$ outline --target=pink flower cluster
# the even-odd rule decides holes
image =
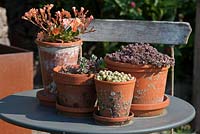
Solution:
[[[43,41],[62,42],[68,42],[72,41],[77,40],[77,36],[80,34],[83,34],[87,32],[92,32],[95,30],[92,28],[88,30],[87,29],[92,20],[94,19],[92,15],[89,17],[86,16],[89,10],[85,10],[82,6],[79,12],[75,7],[72,7],[73,13],[74,13],[74,17],[72,19],[71,13],[63,9],[61,11],[57,11],[54,16],[52,16],[51,11],[54,5],[52,4],[48,4],[41,8],[37,9],[33,8],[31,9],[22,16],[22,19],[28,20],[29,21],[40,28],[42,32],[38,32],[37,39]]]
[[[134,8],[136,7],[136,4],[133,0],[130,4],[131,7]]]

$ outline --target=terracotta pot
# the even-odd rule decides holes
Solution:
[[[79,40],[75,42],[65,43],[58,43],[46,42],[42,42],[38,40],[35,40],[36,43],[38,47],[40,61],[42,76],[43,84],[45,92],[45,93],[49,94],[53,94],[55,97],[56,91],[56,86],[53,80],[53,68],[58,65],[73,65],[77,64],[79,56],[80,56],[82,52],[81,53],[82,40]],[[45,96],[40,96],[39,100],[42,101],[44,101],[50,95],[43,95]],[[55,103],[55,98],[53,101],[52,97],[48,98]],[[42,102],[42,104],[45,104],[47,102]],[[43,97],[45,97],[45,99],[40,99]]]
[[[161,115],[164,111],[164,110],[168,105],[169,107],[170,101],[170,100],[168,96],[166,95],[165,94],[164,99],[162,102],[153,104],[132,104],[131,107],[131,111],[133,111],[136,117],[145,117],[154,116]]]
[[[133,112],[130,112],[129,116],[115,118],[109,117],[100,116],[98,110],[95,110],[94,114],[93,112],[93,116],[96,122],[101,124],[110,125],[121,125],[119,126],[127,124],[132,120],[134,116]]]
[[[92,113],[94,110],[94,108],[96,100],[96,94],[94,82],[94,74],[70,74],[60,73],[61,66],[58,66],[53,69],[54,71],[54,75],[53,75],[55,83],[56,83],[57,87],[57,92],[58,90],[57,97],[57,102],[58,104],[63,106],[67,108],[66,109],[61,111],[67,111],[72,113],[78,111],[82,108],[84,108],[82,110],[87,108],[90,111],[85,111],[86,114],[87,113]],[[84,112],[80,111],[79,113],[84,113]]]
[[[100,116],[116,118],[129,116],[133,94],[134,90],[135,82],[136,80],[135,79],[125,82],[114,82],[102,81],[95,79],[95,83],[97,94],[98,102],[99,114]]]
[[[108,69],[122,72],[129,73],[136,78],[137,81],[136,82],[133,99],[132,103],[135,104],[150,104],[159,103],[163,101],[165,90],[166,83],[168,70],[169,67],[157,68],[153,66],[149,65],[134,65],[127,63],[116,62],[111,60],[106,57],[104,59]]]

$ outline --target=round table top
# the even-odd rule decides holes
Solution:
[[[193,107],[187,102],[176,97],[169,96],[171,103],[166,109],[165,113],[162,115],[154,117],[135,117],[132,122],[127,125],[121,126],[107,126],[96,124],[93,118],[78,118],[67,117],[57,114],[55,109],[46,107],[40,105],[36,98],[36,92],[39,90],[32,90],[30,91],[22,92],[12,95],[0,100],[0,115],[1,119],[13,124],[27,128],[43,131],[52,132],[60,132],[90,134],[133,134],[146,133],[165,130],[172,128],[174,128],[187,123],[193,119],[195,115],[195,111]]]

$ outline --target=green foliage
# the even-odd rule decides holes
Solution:
[[[108,11],[111,18],[115,17],[131,19],[153,20],[174,20],[175,16],[176,16],[177,8],[179,8],[180,4],[178,4],[182,2],[182,0],[175,0],[171,1],[167,0],[143,0],[139,1],[127,0],[105,0],[105,7],[103,10],[105,14],[104,15],[108,14]],[[110,14],[112,10],[112,12],[113,13],[114,10],[114,14],[111,14]]]
[[[101,69],[105,67],[105,64],[102,58],[99,58],[98,60],[97,56],[93,55],[88,59],[84,57],[81,57],[79,62],[79,66],[75,66],[71,65],[63,67],[61,70],[61,72],[65,73],[80,74],[92,74],[96,73]]]
[[[184,125],[175,129],[176,134],[194,134],[192,130],[190,125],[188,124],[186,125]]]

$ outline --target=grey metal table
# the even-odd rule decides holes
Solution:
[[[93,134],[133,134],[146,133],[164,130],[177,127],[181,125],[185,124],[189,122],[193,119],[195,115],[195,111],[193,107],[188,103],[178,98],[170,96],[171,102],[170,106],[168,107],[163,115],[155,117],[135,118],[132,122],[127,125],[123,126],[104,126],[96,124],[92,118],[71,118],[62,116],[57,114],[55,109],[46,107],[40,106],[35,96],[38,90],[32,90],[30,91],[22,92],[12,95],[0,100],[0,117],[4,120],[15,125],[36,130],[51,132],[71,133]]]

